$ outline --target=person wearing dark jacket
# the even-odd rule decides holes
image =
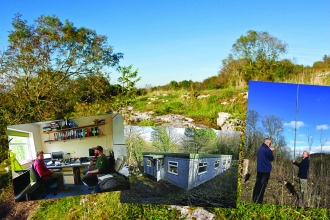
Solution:
[[[271,140],[268,138],[266,138],[263,143],[259,148],[257,152],[257,172],[256,181],[253,192],[253,197],[252,199],[254,203],[260,203],[260,205],[263,201],[264,194],[266,189],[272,168],[272,164],[271,163],[274,159],[273,153],[271,152],[275,149],[270,147],[271,145]]]
[[[98,182],[97,174],[106,174],[108,170],[109,165],[109,161],[107,156],[104,154],[103,153],[103,149],[101,146],[97,146],[96,151],[95,149],[97,156],[98,154],[98,158],[95,165],[92,170],[87,171],[86,173],[81,179],[84,184],[90,187],[91,187],[95,186]]]
[[[305,194],[307,198],[307,178],[309,170],[310,163],[309,158],[308,159],[309,153],[306,151],[304,151],[302,155],[303,160],[299,163],[294,160],[292,161],[294,165],[295,165],[299,167],[298,176],[300,183],[300,188],[302,197],[303,199]]]

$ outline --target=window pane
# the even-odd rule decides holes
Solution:
[[[11,151],[13,151],[16,155],[16,159],[20,162],[26,161],[30,159],[30,155],[29,152],[28,147],[27,145],[12,145],[9,147]]]

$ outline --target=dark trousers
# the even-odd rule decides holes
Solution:
[[[253,199],[252,197],[253,203],[257,203],[261,204],[263,202],[263,198],[264,196],[265,190],[267,186],[270,175],[270,172],[257,172],[256,181],[253,192]]]
[[[98,182],[97,174],[87,174],[85,175],[81,178],[82,182],[86,184],[87,186],[91,187],[95,186]]]

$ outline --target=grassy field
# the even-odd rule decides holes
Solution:
[[[216,121],[219,112],[226,112],[232,114],[232,117],[243,120],[246,118],[245,113],[247,105],[247,99],[243,97],[247,91],[247,88],[239,90],[232,88],[226,88],[228,89],[216,90],[205,90],[201,92],[193,92],[184,90],[172,91],[155,91],[139,97],[132,104],[133,108],[143,112],[150,111],[154,112],[154,115],[179,114],[195,119],[195,123],[201,124],[213,128],[217,128]],[[141,126],[145,126],[150,125],[142,122]]]

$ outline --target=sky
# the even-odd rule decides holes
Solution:
[[[124,59],[120,62],[121,66],[133,65],[133,70],[137,69],[141,78],[136,87],[143,88],[147,85],[155,86],[168,84],[172,80],[178,81],[186,80],[201,81],[209,77],[217,75],[222,66],[220,62],[231,53],[232,46],[239,37],[246,34],[248,30],[265,31],[288,44],[288,52],[280,58],[287,58],[298,64],[311,66],[315,61],[320,61],[325,54],[330,55],[330,1],[326,0],[313,1],[309,0],[303,1],[297,0],[291,1],[281,0],[275,1],[253,0],[232,1],[216,0],[201,1],[191,0],[187,1],[163,0],[155,1],[139,0],[105,1],[95,0],[91,1],[37,0],[32,1],[10,0],[2,0],[1,4],[0,23],[0,50],[4,50],[8,45],[8,32],[12,29],[11,22],[16,13],[22,14],[22,18],[30,24],[41,15],[56,15],[63,22],[67,19],[77,27],[85,27],[107,36],[109,45],[113,46],[115,52],[124,52]],[[116,70],[111,69],[111,82],[115,84],[120,75]]]
[[[330,117],[329,113],[330,105],[330,86],[319,86],[295,84],[280,83],[262,82],[252,81],[249,83],[248,102],[248,110],[256,110],[260,116],[273,115],[281,119],[283,123],[283,134],[286,140],[287,145],[291,150],[293,156],[294,142],[294,129],[296,124],[296,151],[295,156],[300,156],[303,152],[305,150],[309,151],[308,136],[311,136],[313,141],[310,153],[317,153],[321,152],[321,142],[322,144],[322,152],[330,153]],[[296,115],[296,109],[298,110]]]

